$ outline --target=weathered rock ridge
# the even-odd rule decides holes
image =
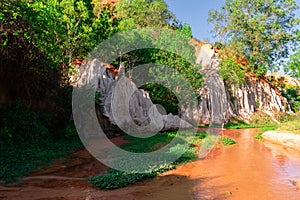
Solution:
[[[96,112],[103,131],[108,135],[122,132],[131,133],[142,133],[157,132],[167,130],[175,130],[181,128],[191,128],[192,125],[184,121],[178,116],[161,114],[151,100],[149,95],[146,91],[137,88],[133,81],[125,76],[125,68],[122,64],[118,70],[111,66],[94,59],[79,67],[78,70],[79,78],[76,84],[80,87],[86,84],[87,80],[94,79],[94,84],[99,95],[97,98],[97,107]],[[271,116],[275,112],[290,112],[290,106],[287,101],[281,94],[278,88],[274,87],[265,79],[261,79],[249,75],[245,77],[245,83],[239,87],[225,85],[225,84],[218,72],[220,61],[217,51],[209,44],[200,43],[201,45],[194,44],[196,48],[197,58],[196,62],[202,66],[202,70],[198,73],[205,73],[204,87],[200,90],[201,101],[199,101],[197,109],[192,109],[186,108],[186,115],[196,117],[191,120],[202,123],[216,126],[220,126],[226,121],[233,117],[247,121],[255,112],[259,110]]]
[[[102,63],[97,58],[81,66],[77,69],[79,77],[77,79],[75,87],[82,87],[88,84],[95,86],[98,94],[96,101],[97,102],[96,111],[102,130],[108,135],[112,135],[123,132],[132,134],[147,133],[156,133],[160,131],[183,129],[192,128],[192,125],[184,121],[177,116],[171,114],[163,115],[159,112],[155,104],[152,102],[148,93],[142,89],[138,89],[134,83],[130,79],[125,76],[125,68],[123,64],[121,64],[119,70],[112,69],[112,66]]]
[[[246,121],[250,119],[251,115],[260,110],[271,116],[275,112],[290,112],[290,106],[285,98],[279,92],[278,88],[272,86],[266,79],[249,76],[245,76],[245,83],[238,87],[232,85],[230,86],[225,85],[224,82],[218,73],[218,71],[220,60],[218,54],[212,46],[208,44],[196,45],[197,61],[202,67],[201,73],[205,73],[204,87],[200,90],[201,101],[199,104],[199,121],[206,124],[212,124],[216,123],[219,124],[223,121],[226,121],[232,117],[236,117]]]

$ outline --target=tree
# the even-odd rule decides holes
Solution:
[[[24,37],[42,52],[52,63],[52,68],[57,68],[62,65],[68,65],[74,58],[79,57],[84,59],[91,50],[98,44],[117,31],[116,19],[113,18],[110,9],[106,7],[94,14],[93,6],[89,0],[41,0],[33,1],[29,0],[15,1],[11,1],[3,0],[5,3],[2,9],[4,14],[2,18],[6,15],[10,15],[14,16],[14,19],[21,19],[29,25],[28,29],[21,28],[18,31],[20,37]],[[9,41],[4,41],[2,45],[3,46]]]
[[[280,64],[283,58],[287,58],[289,54],[291,46],[296,46],[296,34],[297,30],[295,26],[299,24],[300,19],[295,17],[295,12],[298,7],[294,0],[226,0],[225,5],[221,7],[221,11],[215,10],[211,10],[209,13],[209,17],[208,21],[214,25],[214,33],[227,43],[236,43],[234,51],[237,55],[245,55],[251,68],[256,74],[261,75],[268,71],[273,71],[278,70]]]
[[[68,75],[69,70],[73,68],[69,63],[75,58],[80,58],[84,59],[92,49],[105,39],[112,35],[117,30],[116,19],[112,18],[112,14],[109,8],[104,8],[96,14],[94,14],[92,5],[90,0],[0,0],[0,55],[0,85],[4,86],[5,90],[2,96],[9,101],[13,101],[20,99],[27,104],[35,106],[42,105],[50,109],[56,107],[60,112],[59,116],[69,116],[68,111],[70,103],[68,97],[71,91],[68,87],[60,87],[63,86],[68,86],[68,76],[61,75]]]
[[[35,39],[40,48],[44,50],[48,57],[55,61],[55,63],[60,64],[64,63],[69,64],[73,58],[78,57],[84,58],[97,44],[101,42],[114,32],[113,28],[114,20],[111,19],[111,14],[108,9],[104,9],[95,16],[92,9],[91,3],[83,0],[63,0],[59,1],[55,0],[48,0],[46,1],[37,1],[34,3],[28,3],[28,5],[31,9],[31,14],[35,14],[35,18],[29,17],[32,15],[26,15],[31,24],[33,25],[35,34]]]
[[[163,0],[120,0],[116,5],[116,9],[115,11],[117,16],[121,20],[119,26],[121,31],[127,30],[135,28],[150,27],[162,28],[163,27],[175,27],[179,24],[175,16],[168,8],[166,2]]]
[[[290,56],[290,59],[284,67],[285,73],[295,78],[296,78],[300,79],[300,47],[297,52]]]

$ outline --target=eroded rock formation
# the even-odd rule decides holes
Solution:
[[[83,65],[78,66],[78,76],[74,86],[79,87],[83,87],[86,85],[94,85],[98,94],[96,99],[97,105],[96,110],[99,122],[104,132],[108,135],[113,135],[124,132],[133,134],[158,132],[160,131],[192,128],[192,125],[182,120],[177,116],[171,114],[165,115],[159,113],[155,104],[153,104],[148,93],[142,89],[138,89],[134,83],[125,75],[125,68],[123,64],[121,64],[119,70],[112,69],[112,66],[102,63],[99,60],[95,59]]]
[[[94,59],[82,65],[78,69],[77,86],[79,87],[85,84],[87,80],[94,80],[94,84],[99,95],[97,100],[97,113],[100,124],[105,133],[112,134],[124,132],[129,133],[135,133],[156,132],[166,130],[174,130],[180,128],[191,128],[192,126],[178,117],[173,115],[162,115],[158,110],[151,100],[148,93],[142,89],[138,89],[134,83],[125,74],[125,68],[122,64],[118,70],[111,66]],[[267,79],[259,78],[248,75],[245,78],[245,83],[238,87],[225,85],[224,82],[218,72],[220,61],[218,53],[211,45],[202,43],[191,43],[196,47],[197,59],[197,64],[201,64],[202,70],[198,72],[205,74],[204,86],[200,91],[201,100],[198,105],[198,109],[186,109],[186,113],[194,113],[187,116],[193,116],[197,113],[195,121],[216,126],[220,126],[226,121],[233,117],[242,119],[246,121],[257,111],[260,110],[271,116],[275,112],[286,112],[290,111],[290,107],[287,101],[281,94],[278,88],[271,85]]]
[[[286,99],[279,92],[278,88],[274,87],[265,79],[247,75],[245,78],[245,83],[238,87],[232,85],[227,87],[218,73],[218,71],[220,60],[217,52],[212,45],[206,44],[202,44],[200,45],[196,43],[197,63],[203,67],[201,73],[206,74],[204,85],[200,92],[201,100],[199,104],[199,121],[206,124],[213,123],[219,123],[223,120],[226,121],[232,117],[240,118],[246,121],[250,119],[251,115],[258,110],[260,110],[271,116],[275,111],[286,112],[290,111],[290,107]]]

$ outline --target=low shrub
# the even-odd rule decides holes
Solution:
[[[293,108],[291,109],[295,112],[300,112],[300,100],[295,102],[294,102],[291,107]]]
[[[136,182],[156,176],[156,172],[150,173],[128,173],[115,170],[114,170],[109,173],[101,176],[91,177],[90,176],[89,180],[92,184],[94,187],[98,187],[102,189],[114,189],[121,188]]]
[[[43,124],[38,114],[32,111],[28,108],[20,103],[21,102],[17,102],[9,106],[2,107],[0,110],[0,141],[3,143],[27,143],[40,141],[45,139],[49,136],[49,132],[47,128]]]
[[[74,124],[68,124],[66,127],[63,135],[68,138],[77,136],[78,134],[78,133]]]
[[[253,137],[258,140],[262,140],[263,139],[262,134],[263,133],[258,133]]]
[[[278,112],[274,114],[274,118],[280,122],[280,123],[284,123],[290,121],[292,121],[298,119],[299,121],[299,117],[297,115],[283,112]]]
[[[249,119],[250,124],[262,126],[267,126],[275,124],[275,121],[267,114],[263,112],[257,112],[252,115],[250,121]]]
[[[220,138],[221,142],[224,146],[229,146],[237,143],[232,139],[228,137],[223,137],[225,138]]]
[[[28,175],[32,171],[36,169],[40,166],[47,166],[57,159],[61,157],[66,156],[70,152],[82,148],[83,146],[79,138],[78,137],[74,137],[67,140],[65,138],[64,140],[50,139],[42,141],[30,143],[31,144],[19,144],[15,145],[9,144],[0,145],[0,179],[2,183],[9,183],[17,181],[21,177]]]

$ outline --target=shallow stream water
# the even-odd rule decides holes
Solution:
[[[237,141],[236,145],[218,148],[204,159],[194,163],[197,167],[191,174],[191,179],[195,179],[192,194],[193,199],[267,199],[290,199],[300,199],[300,193],[293,184],[293,181],[300,180],[300,157],[298,152],[289,150],[277,145],[266,142],[262,142],[255,139],[256,130],[252,129],[247,129],[236,131],[226,131],[227,135]],[[199,173],[194,171],[198,169]]]

